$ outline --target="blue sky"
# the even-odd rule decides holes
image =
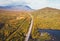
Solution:
[[[0,6],[4,6],[15,5],[22,5],[20,4],[25,5],[27,5],[31,7],[33,9],[38,9],[46,7],[50,7],[60,9],[60,0],[0,0]]]

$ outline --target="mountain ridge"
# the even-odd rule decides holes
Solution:
[[[4,9],[11,10],[32,10],[29,6],[25,5],[15,5],[11,6],[0,6],[0,9]]]
[[[60,12],[60,9],[48,7],[46,7],[36,10],[33,11],[35,12],[42,12],[42,11],[46,12],[51,11],[56,12],[54,11]]]

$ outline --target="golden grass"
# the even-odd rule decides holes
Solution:
[[[33,24],[32,33],[31,34],[32,39],[40,39],[42,41],[48,40],[51,39],[51,36],[47,32],[42,34],[44,34],[44,36],[41,36],[41,33],[38,32],[38,29],[52,29],[52,30],[60,30],[60,10],[57,10],[57,9],[45,8],[40,10],[37,10],[32,12],[26,12],[26,11],[4,11],[3,10],[2,11],[0,10],[0,25],[2,25],[0,28],[0,36],[1,36],[0,41],[24,41],[25,37],[28,31],[30,25],[31,17],[28,14],[32,14],[33,17],[33,20],[34,20],[34,24]],[[30,41],[33,41],[33,40],[30,40]],[[3,25],[2,25],[3,24]]]
[[[39,27],[37,28],[44,29],[53,29],[60,30],[60,12],[57,10],[53,10],[45,9],[47,10],[44,9],[40,11],[38,10],[37,12],[33,12],[32,14],[34,17],[34,25],[37,26]]]
[[[47,29],[56,30],[60,30],[60,10],[47,8],[46,8],[32,12],[32,14],[34,18],[34,23],[31,35],[32,35],[32,37],[37,39],[38,36],[40,39],[41,39],[39,35],[38,34],[38,29]],[[36,38],[36,36],[37,36],[37,37]],[[45,35],[45,37],[46,37],[46,36]]]
[[[22,41],[25,39],[26,34],[28,31],[29,26],[30,22],[30,15],[29,17],[28,12],[22,12],[18,11],[20,12],[14,11],[16,12],[10,11],[1,11],[0,14],[0,34],[1,38],[0,36],[0,41],[19,41],[17,40]],[[4,25],[3,26],[3,24],[4,24]],[[2,26],[1,27],[1,25],[2,25]]]

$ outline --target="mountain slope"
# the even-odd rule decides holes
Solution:
[[[33,12],[32,13],[33,17],[34,15],[34,26],[35,24],[34,29],[36,25],[37,27],[35,28],[39,27],[37,28],[44,29],[60,29],[60,10],[52,8],[42,8],[44,9],[37,10]]]

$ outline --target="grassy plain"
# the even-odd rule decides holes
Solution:
[[[29,27],[30,23],[30,18],[28,14],[26,13],[28,12],[20,11],[6,11],[2,10],[1,12],[0,10],[0,41],[24,41],[25,37]]]
[[[44,40],[48,41],[47,40],[49,41],[51,39],[51,35],[50,37],[49,33],[45,32],[47,33],[43,33],[42,32],[43,36],[40,35],[42,34],[38,32],[38,29],[47,29],[56,30],[60,30],[60,10],[49,8],[44,8],[42,9],[33,11],[33,12],[19,11],[10,11],[0,10],[0,41],[24,41],[27,33],[29,29],[31,18],[28,14],[31,14],[33,17],[34,22],[31,34],[29,41],[46,41]]]

